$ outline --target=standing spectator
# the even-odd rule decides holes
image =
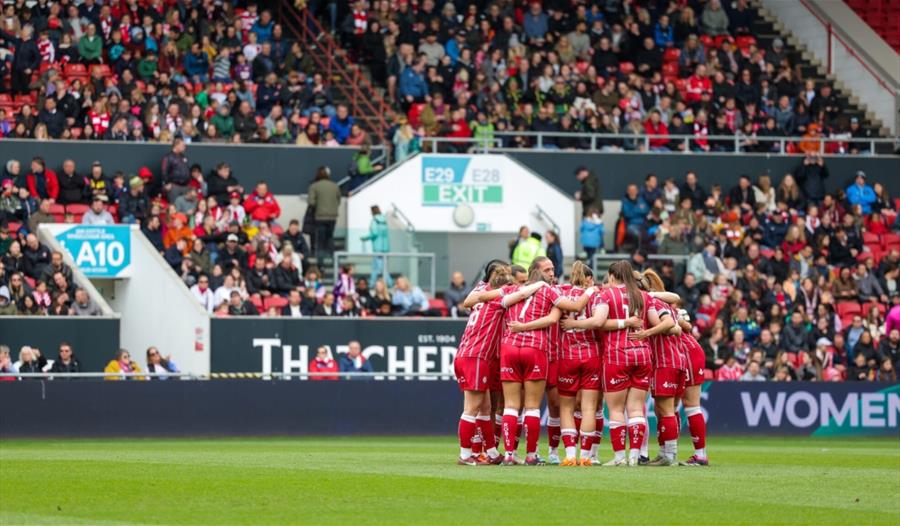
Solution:
[[[324,346],[319,346],[316,355],[310,362],[308,367],[309,373],[335,373],[341,370],[339,365],[333,358],[329,349]],[[310,380],[338,380],[338,375],[324,375],[322,376],[310,376]]]
[[[98,64],[102,62],[103,46],[103,39],[97,33],[97,26],[92,23],[87,25],[87,32],[78,40],[78,52],[82,63],[87,64]]]
[[[183,139],[179,137],[174,139],[171,151],[163,158],[161,175],[168,202],[174,203],[178,197],[187,192],[191,178],[188,160],[185,155],[186,145]]]
[[[867,215],[871,214],[872,210],[872,206],[877,200],[877,196],[871,186],[866,183],[866,173],[860,170],[856,172],[855,182],[846,189],[846,193],[847,201],[854,207],[859,206],[862,214]]]
[[[362,349],[359,341],[351,341],[348,345],[348,352],[340,357],[339,362],[339,367],[341,372],[357,373],[364,372],[369,373],[373,372],[372,366],[362,354]],[[357,379],[354,377],[345,375],[344,379]]]
[[[13,94],[27,94],[30,90],[31,76],[38,68],[41,62],[41,56],[37,46],[33,38],[33,28],[29,24],[21,27],[20,33],[21,37],[16,44],[13,58],[11,75],[11,86]]]
[[[50,370],[51,373],[81,373],[81,364],[75,356],[71,345],[66,342],[62,342],[59,347],[59,353]]]
[[[26,175],[26,185],[31,196],[37,199],[51,199],[53,203],[59,198],[59,185],[56,173],[52,170],[46,169],[45,160],[41,157],[34,157],[31,163],[31,172]]]
[[[341,200],[340,188],[331,179],[331,171],[328,167],[322,166],[317,171],[314,182],[310,186],[308,190],[308,206],[313,207],[315,226],[314,245],[317,261],[320,265],[326,257],[330,258],[333,251],[333,236],[335,224],[337,219]]]
[[[82,216],[82,224],[89,225],[112,225],[116,223],[114,219],[107,209],[107,203],[108,199],[106,195],[99,194],[94,196],[89,210]]]
[[[590,265],[596,252],[603,247],[604,226],[598,210],[594,208],[585,209],[585,213],[580,225],[580,235],[582,246],[586,254],[588,264]]]
[[[528,268],[536,257],[542,257],[546,256],[546,252],[541,244],[542,238],[541,234],[533,231],[528,238],[518,243],[513,250],[512,259],[512,264],[520,266],[524,268]]]
[[[622,207],[621,212],[626,224],[626,228],[629,234],[634,238],[639,246],[644,234],[644,228],[649,210],[649,205],[640,197],[637,185],[631,184],[626,188],[626,193],[622,201]]]
[[[821,155],[815,154],[809,154],[804,157],[803,163],[796,167],[793,174],[796,181],[801,188],[806,199],[810,202],[817,205],[823,201],[825,196],[825,186],[824,181],[830,175]]]
[[[200,304],[208,313],[212,314],[215,310],[214,299],[214,294],[209,285],[209,277],[202,273],[198,278],[197,283],[191,287],[190,291]]]
[[[712,36],[724,35],[728,35],[729,20],[728,16],[722,8],[720,0],[709,0],[701,15],[701,22],[705,33]]]
[[[550,259],[554,266],[554,274],[558,281],[563,272],[563,254],[558,234],[551,230],[546,232],[546,238],[547,242],[546,251],[546,256]]]
[[[575,194],[575,199],[581,201],[583,212],[592,209],[596,209],[601,216],[603,212],[603,208],[602,195],[597,176],[584,166],[582,166],[576,169],[575,175],[580,184],[580,188]]]
[[[386,265],[386,256],[380,255],[390,252],[389,230],[388,228],[387,219],[381,211],[379,206],[373,205],[371,209],[372,218],[370,222],[369,233],[360,239],[364,242],[369,241],[372,245],[372,252],[376,255],[373,256],[370,280],[374,282],[378,278],[383,276]]]

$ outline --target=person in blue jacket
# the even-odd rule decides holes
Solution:
[[[860,205],[862,214],[867,215],[872,212],[872,204],[877,201],[877,197],[872,186],[866,184],[866,174],[862,171],[857,171],[856,176],[855,183],[846,189],[846,197],[849,203],[854,207]]]
[[[362,354],[361,344],[357,341],[351,341],[348,345],[348,353],[340,355],[339,362],[339,367],[341,372],[373,372],[373,367]],[[344,379],[371,379],[367,377],[361,377],[345,376]]]
[[[190,52],[185,55],[184,60],[184,64],[185,72],[189,80],[193,82],[199,81],[204,83],[208,81],[209,63],[208,57],[206,53],[202,52],[199,43],[195,43],[191,45]]]
[[[649,210],[648,204],[640,197],[638,188],[636,184],[631,184],[627,187],[626,194],[622,201],[622,208],[621,212],[626,224],[626,228],[630,235],[634,237],[639,243],[643,236],[644,227]]]
[[[417,59],[417,61],[404,69],[400,76],[399,83],[399,94],[406,104],[411,104],[415,102],[424,102],[429,93],[428,86],[423,75],[425,63],[423,59]]]
[[[335,138],[340,144],[344,144],[350,134],[351,128],[354,123],[353,117],[349,115],[349,111],[346,105],[341,104],[337,107],[335,116],[330,118],[329,128],[333,133]]]
[[[587,260],[590,265],[594,255],[597,251],[603,247],[604,226],[597,209],[591,207],[585,214],[580,225],[580,233],[582,246],[587,256]]]

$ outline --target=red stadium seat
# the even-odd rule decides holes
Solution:
[[[756,44],[756,40],[754,36],[748,35],[744,35],[736,37],[736,44],[738,48],[742,50],[746,50],[752,44]]]
[[[669,62],[678,62],[681,53],[679,48],[672,47],[667,49],[664,53],[664,61],[668,63]]]
[[[708,52],[713,46],[714,42],[713,38],[708,35],[704,34],[699,36],[699,39]]]
[[[449,316],[449,310],[444,299],[436,298],[429,300],[429,309],[439,310],[441,312],[441,316],[445,317]]]
[[[863,235],[863,240],[864,244],[869,245],[881,245],[881,236],[866,231]]]
[[[874,307],[877,308],[880,315],[883,316],[886,314],[887,310],[886,306],[879,302],[870,302],[862,305],[862,314],[864,317],[868,315],[869,311]]]
[[[625,61],[626,62],[620,62],[619,66],[619,70],[623,75],[627,75],[631,73],[636,69],[633,63]]]
[[[887,233],[881,236],[883,247],[887,248],[892,245],[900,244],[900,234]]]
[[[836,303],[836,310],[837,314],[841,317],[857,315],[863,312],[858,302],[844,301],[840,301]]]
[[[679,65],[675,62],[665,62],[662,67],[662,72],[664,79],[673,79],[678,77],[679,73]]]
[[[251,302],[257,309],[262,314],[264,310],[265,312],[263,300],[259,294],[252,294],[249,299]]]
[[[21,228],[22,224],[23,223],[17,222],[9,222],[7,225],[8,229],[10,233],[16,233]]]
[[[55,203],[51,205],[50,206],[50,211],[49,209],[50,214],[56,215],[57,214],[64,214],[65,212],[65,206],[61,204]]]
[[[86,204],[78,203],[74,203],[66,206],[66,212],[71,213],[75,215],[82,215],[88,211],[90,207]]]
[[[265,299],[264,301],[264,305],[265,311],[273,307],[280,309],[288,304],[288,300],[280,296],[272,296]]]
[[[66,79],[73,78],[79,78],[86,79],[89,75],[85,65],[81,64],[73,63],[69,63],[65,65],[63,72]]]

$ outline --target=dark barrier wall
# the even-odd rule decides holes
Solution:
[[[360,341],[364,354],[376,372],[443,372],[452,376],[452,363],[459,339],[465,326],[465,320],[433,319],[355,319],[333,318],[301,319],[279,318],[238,318],[220,319],[212,318],[211,323],[211,372],[306,372],[309,360],[314,359],[317,347],[324,345],[330,348],[335,358],[347,351],[347,344],[352,340]]]
[[[0,437],[68,436],[332,435],[341,434],[371,434],[394,435],[421,434],[452,435],[456,430],[462,397],[453,381],[270,381],[252,380],[115,382],[54,380],[43,381],[0,382],[0,400],[16,401],[5,405],[0,422]],[[859,383],[735,383],[707,383],[702,400],[710,435],[725,434],[783,434],[809,436],[870,435],[899,436],[900,389],[898,385]]]
[[[5,317],[0,317],[0,344],[10,346],[12,360],[17,361],[20,348],[26,345],[39,348],[46,358],[55,360],[61,342],[66,340],[73,348],[74,353],[81,363],[83,371],[94,372],[102,371],[119,347],[120,321],[116,318],[19,317]],[[133,354],[140,354],[141,350],[130,349]]]
[[[739,175],[747,174],[755,181],[757,176],[764,173],[771,174],[774,184],[779,184],[784,174],[790,172],[803,161],[803,156],[733,155],[729,154],[653,154],[558,152],[523,150],[507,153],[558,186],[567,193],[573,193],[580,187],[573,173],[578,166],[586,166],[599,175],[603,199],[620,199],[628,183],[643,181],[644,176],[649,173],[658,174],[661,184],[664,179],[672,177],[681,184],[687,171],[692,170],[696,172],[702,186],[708,191],[713,184],[720,184],[726,192],[736,184]],[[900,157],[880,157],[853,156],[849,157],[827,157],[825,161],[831,176],[825,181],[828,191],[851,184],[857,170],[862,170],[867,173],[870,183],[882,182],[892,196],[900,196]]]
[[[219,162],[227,162],[242,185],[249,191],[259,180],[267,180],[270,191],[276,194],[305,194],[318,166],[327,165],[332,168],[336,180],[343,177],[351,159],[357,148],[346,147],[336,148],[312,148],[291,146],[259,145],[192,144],[188,146],[186,154],[190,163],[200,163],[206,176]],[[28,171],[31,158],[42,155],[50,168],[59,171],[64,159],[74,159],[78,172],[88,174],[93,162],[99,160],[104,166],[105,173],[111,177],[118,169],[135,175],[140,167],[146,166],[158,175],[161,167],[161,160],[172,148],[168,145],[160,144],[58,141],[2,140],[0,144],[0,158],[4,163],[10,159],[22,160],[23,170]]]

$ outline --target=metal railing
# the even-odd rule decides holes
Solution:
[[[537,216],[538,220],[544,221],[550,225],[552,229],[552,231],[559,235],[561,231],[560,227],[552,217],[540,206],[536,204],[537,212]]]
[[[436,292],[436,254],[429,252],[388,252],[384,253],[364,252],[336,251],[334,255],[333,271],[336,278],[339,274],[342,258],[346,261],[370,261],[381,260],[381,276],[387,284],[391,282],[389,264],[390,260],[411,259],[417,263],[421,260],[428,260],[430,271],[428,294],[434,299]],[[403,273],[413,285],[421,287],[419,276],[419,264],[410,265],[409,271]]]
[[[423,143],[432,142],[431,152],[439,152],[439,144],[450,144],[457,149],[462,145],[467,145],[466,150],[485,153],[496,151],[530,149],[570,149],[584,151],[639,151],[643,153],[732,153],[769,155],[773,153],[786,154],[789,144],[816,143],[818,153],[824,155],[847,155],[843,153],[832,154],[827,152],[826,145],[833,144],[839,149],[849,151],[849,144],[863,144],[868,146],[868,150],[860,153],[867,155],[893,155],[893,148],[900,146],[900,137],[884,138],[822,137],[775,136],[713,135],[700,136],[676,134],[635,134],[617,133],[559,132],[514,131],[510,132],[494,132],[494,137],[490,142],[480,138],[468,138],[426,137],[422,139]],[[580,140],[579,146],[572,148],[559,148],[555,143],[556,139]],[[510,146],[518,138],[534,138],[532,147],[526,148]],[[748,147],[755,147],[753,144],[771,144],[769,151],[747,151]],[[650,143],[657,140],[666,140],[668,145],[665,149],[654,150]],[[888,145],[890,153],[876,152],[876,145]],[[707,145],[709,150],[699,149],[701,144]],[[798,148],[796,154],[805,153]]]
[[[601,270],[600,262],[611,262],[621,260],[626,260],[631,261],[633,255],[625,253],[595,253],[590,261],[591,267],[594,271]],[[676,264],[681,263],[685,263],[693,256],[689,255],[661,254],[651,254],[646,257],[650,261],[671,261]],[[604,268],[608,268],[607,264]]]

